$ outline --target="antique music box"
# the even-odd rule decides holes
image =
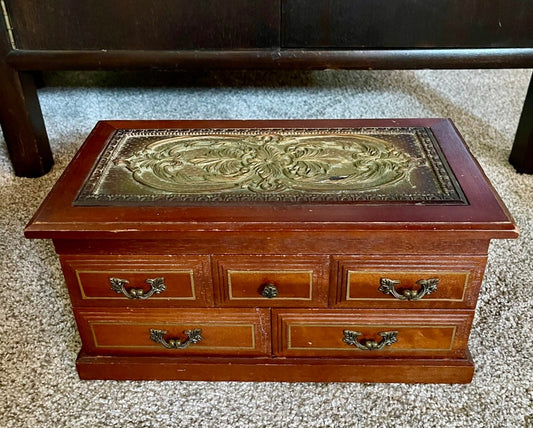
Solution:
[[[416,382],[466,383],[472,379],[474,368],[467,344],[491,238],[515,238],[518,233],[513,221],[451,122],[443,119],[403,119],[399,120],[246,121],[100,121],[25,230],[26,237],[53,239],[65,276],[83,346],[76,363],[81,379]]]

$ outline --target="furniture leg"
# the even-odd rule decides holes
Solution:
[[[532,77],[526,97],[523,108],[510,157],[510,162],[519,173],[524,173],[533,174],[533,77]]]
[[[17,176],[32,177],[38,177],[48,172],[53,164],[53,159],[38,98],[33,75],[31,72],[19,72],[13,69],[0,59],[0,110],[0,121],[10,158]]]

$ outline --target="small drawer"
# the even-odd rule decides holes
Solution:
[[[218,355],[251,356],[270,355],[271,350],[270,339],[270,315],[268,309],[239,309],[238,311],[229,309],[157,309],[83,308],[74,311],[83,345],[83,351],[88,354],[109,355]]]
[[[266,256],[255,255],[251,256],[221,256],[213,257],[214,285],[216,304],[222,306],[245,307],[253,306],[264,307],[291,306],[296,307],[319,306],[327,306],[328,292],[328,271],[329,261],[327,256]]]
[[[376,309],[370,310],[290,310],[275,309],[273,313],[273,343],[275,355],[286,357],[352,357],[356,358],[405,357],[450,357],[457,358],[465,356],[468,337],[474,311],[466,310],[445,311],[383,310]]]
[[[213,306],[209,262],[208,256],[115,256],[62,256],[61,261],[65,277],[74,306],[161,306]]]
[[[399,256],[392,258],[376,256],[334,256],[332,263],[332,293],[331,298],[332,306],[344,307],[375,308],[383,307],[400,308],[474,308],[486,265],[486,257],[480,256],[449,257],[422,256]]]

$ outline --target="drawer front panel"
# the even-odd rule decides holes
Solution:
[[[488,2],[481,2],[477,0],[434,0],[430,2],[414,0],[282,0],[282,47],[302,48],[306,47],[379,49],[388,48],[465,48],[528,47],[533,46],[533,30],[529,24],[533,19],[533,9],[529,0],[492,0]]]
[[[155,2],[140,0],[94,0],[90,2],[82,2],[74,0],[55,0],[51,3],[37,0],[6,0],[6,7],[15,38],[16,45],[18,49],[69,50],[164,50],[238,48],[263,48],[279,46],[280,1],[239,0],[190,2],[186,0],[159,0]]]
[[[292,256],[288,257],[278,256],[221,256],[213,258],[215,289],[218,304],[222,306],[261,306],[265,307],[286,306],[326,306],[328,291],[328,257],[318,256]]]
[[[343,307],[358,307],[437,308],[474,308],[483,276],[486,260],[484,256],[448,257],[422,256],[418,257],[406,256],[390,258],[376,256],[364,257],[333,257],[332,292],[332,305]]]
[[[75,311],[84,351],[89,354],[114,355],[236,355],[258,356],[270,354],[270,316],[268,309],[244,309],[237,311],[226,309],[195,310],[143,309],[126,311],[115,308],[99,309],[88,308]]]
[[[212,306],[212,295],[209,271],[209,260],[207,256],[144,256],[140,257],[104,256],[79,257],[63,256],[61,261],[74,306],[132,306]]]
[[[281,356],[348,357],[369,358],[410,356],[425,357],[461,357],[465,355],[468,337],[473,315],[472,311],[416,311],[394,310],[370,310],[348,311],[339,309],[334,311],[323,311],[275,310],[273,316],[274,354]]]

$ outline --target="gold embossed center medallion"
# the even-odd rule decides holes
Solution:
[[[414,165],[412,158],[384,141],[370,136],[329,135],[325,136],[284,136],[273,134],[265,134],[244,138],[237,136],[211,135],[173,138],[156,142],[120,161],[131,171],[135,180],[144,185],[163,191],[194,194],[227,191],[238,191],[258,193],[273,192],[363,190],[389,186],[408,177]]]

